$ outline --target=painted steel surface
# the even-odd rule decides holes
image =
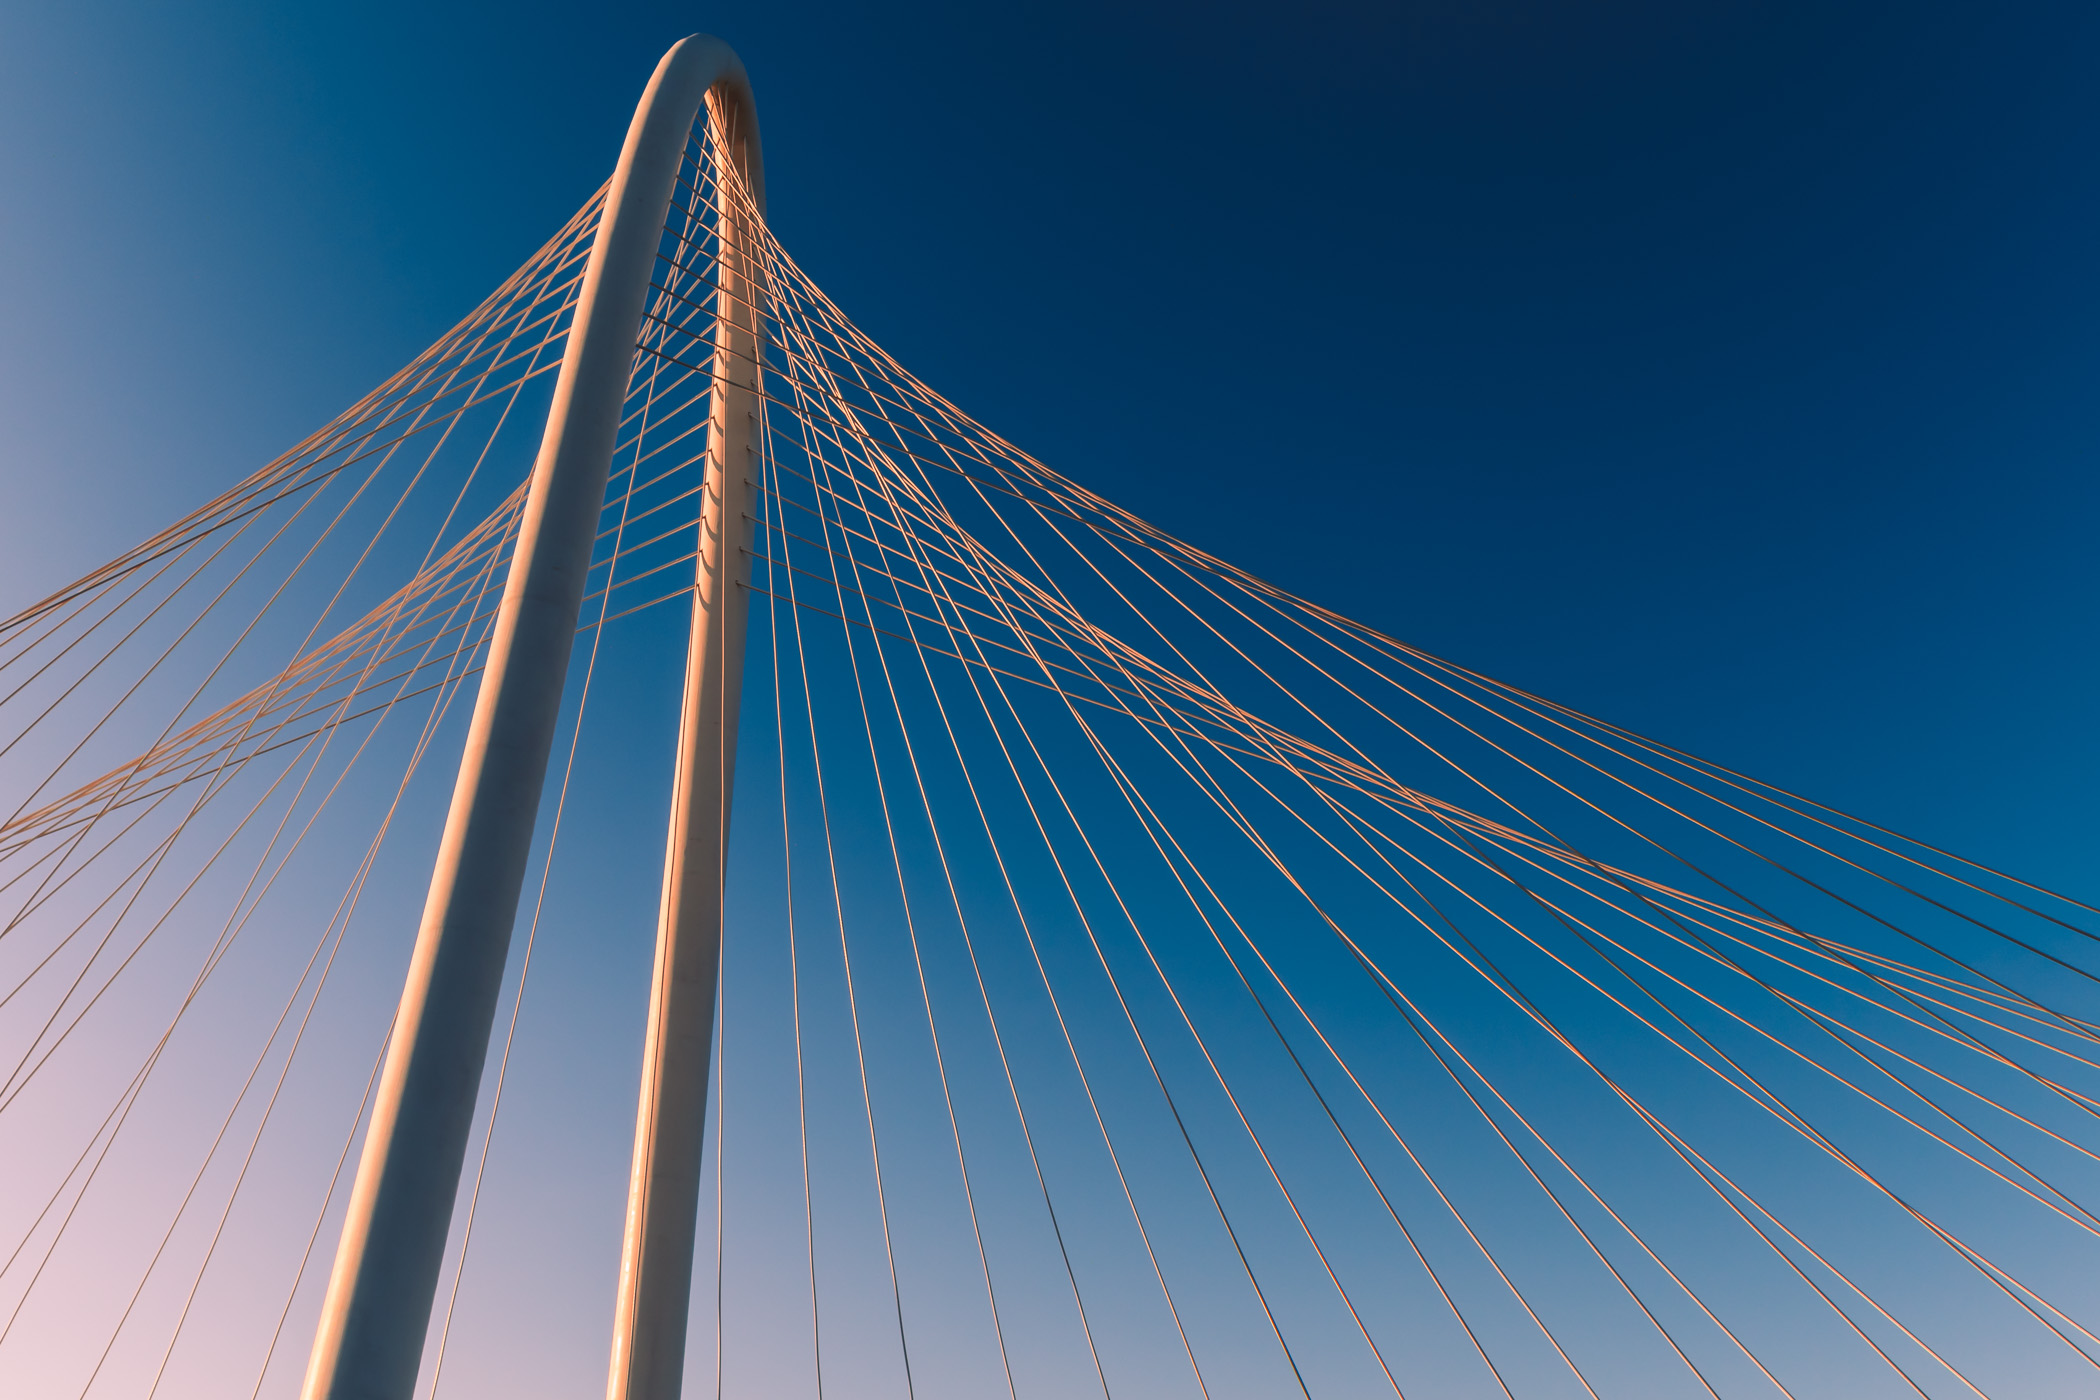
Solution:
[[[660,61],[631,122],[584,275],[428,896],[303,1386],[303,1400],[410,1400],[415,1385],[555,730],[616,433],[653,266],[687,135],[706,93],[718,87],[749,111],[748,84],[736,55],[717,38],[692,35]],[[758,191],[755,126],[751,133],[754,193]]]

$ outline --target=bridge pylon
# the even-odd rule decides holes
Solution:
[[[302,1389],[303,1400],[411,1400],[420,1366],[604,499],[652,276],[688,136],[705,106],[758,210],[764,189],[754,106],[741,61],[723,41],[698,34],[678,42],[661,60],[636,108],[588,257],[428,894]],[[747,593],[743,589],[760,338],[753,227],[723,196],[709,499],[702,537],[609,1388],[613,1400],[666,1400],[679,1392],[720,939],[722,856],[730,794]]]

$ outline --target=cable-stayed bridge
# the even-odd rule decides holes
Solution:
[[[469,317],[343,414],[162,533],[0,623],[0,1252],[0,1383],[19,1394],[428,1396],[476,1386],[473,1351],[536,1346],[515,1300],[570,1288],[506,1251],[482,1205],[507,1164],[558,1157],[580,1121],[517,1121],[580,1036],[630,1035],[640,1072],[624,1229],[577,1331],[611,1339],[610,1394],[1048,1395],[1931,1396],[2081,1393],[2100,1367],[2093,1271],[2100,1108],[2091,907],[1435,657],[1170,536],[996,436],[884,353],[819,290],[767,227],[754,102],[734,55],[698,36],[665,56],[610,182]],[[643,948],[648,897],[659,907],[647,996],[536,1026],[532,1004]],[[619,1208],[547,1193],[534,1210],[616,1223]],[[1250,374],[1249,424],[1279,416]]]

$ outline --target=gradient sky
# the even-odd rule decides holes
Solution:
[[[639,83],[670,37],[716,30],[745,54],[762,102],[773,223],[832,296],[917,373],[1036,455],[1191,540],[1449,657],[2047,879],[2074,884],[2099,757],[2088,716],[2100,332],[2099,18],[2075,3],[1990,14],[1939,4],[1497,4],[1291,7],[751,7],[105,5],[10,6],[0,50],[0,420],[6,423],[11,503],[0,523],[0,591],[16,599],[107,556],[276,451],[426,343],[532,248],[608,169]]]
[[[709,7],[73,5],[0,11],[0,458],[0,614],[106,558],[267,459],[417,352],[537,246],[608,173],[638,90],[664,47],[694,29],[729,39],[750,68],[765,136],[770,219],[785,244],[849,315],[925,380],[1033,455],[1200,546],[1444,656],[2060,889],[2093,890],[2095,538],[2100,532],[2100,84],[2100,16],[2083,4],[2037,4],[1994,15],[1944,4],[1435,4],[1372,7]]]

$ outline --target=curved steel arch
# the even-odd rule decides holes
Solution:
[[[721,39],[695,34],[674,45],[659,62],[633,116],[586,265],[415,946],[302,1389],[303,1400],[412,1400],[555,730],[600,510],[650,281],[689,129],[711,97],[760,211],[765,197],[754,104],[742,62]],[[713,556],[699,565],[679,766],[622,1283],[612,1391],[620,1399],[676,1396],[682,1359],[703,1104],[681,1103],[680,1087],[706,1084],[719,930],[720,840],[725,823],[740,668],[744,594],[732,585],[743,554],[723,524],[742,530],[744,464],[757,385],[755,298],[744,296],[742,315],[717,317],[715,491],[711,493]],[[748,229],[725,226],[725,262],[749,279]],[[687,1172],[683,1271],[676,1267],[678,1175]],[[724,371],[738,351],[745,357],[733,378]]]

